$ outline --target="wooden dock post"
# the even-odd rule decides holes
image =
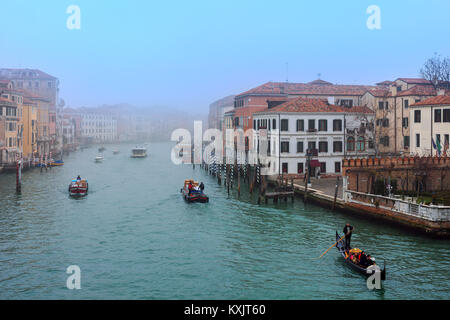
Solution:
[[[294,185],[293,180],[295,179],[291,178],[291,188],[293,192],[293,194],[291,198],[292,202],[294,202],[295,193],[294,189]]]
[[[238,178],[237,176],[238,180],[238,198],[240,198],[240,188],[241,190],[240,177],[241,177],[239,167],[238,170]]]
[[[309,171],[307,168],[306,172],[305,181],[304,199],[304,203],[308,202],[307,201],[307,197],[308,185]]]
[[[339,183],[339,177],[338,175],[336,181],[335,192],[334,199],[332,208],[334,211],[335,207],[337,198]]]
[[[19,160],[17,160],[16,167],[16,191],[17,193],[21,193],[21,182],[22,178],[21,165],[21,161]]]

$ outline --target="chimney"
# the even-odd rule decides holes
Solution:
[[[441,88],[440,87],[437,91],[437,95],[439,96],[440,95],[445,95],[445,89]]]
[[[328,99],[328,104],[333,105],[335,104],[335,97],[328,97],[327,101]]]
[[[393,85],[390,85],[389,89],[392,96],[397,96],[397,86],[396,88],[395,84],[391,84]]]

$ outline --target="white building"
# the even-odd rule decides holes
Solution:
[[[312,168],[320,167],[321,174],[341,174],[341,159],[354,156],[361,157],[374,155],[373,130],[374,112],[368,108],[356,106],[348,107],[329,104],[326,100],[299,97],[272,108],[253,114],[253,126],[256,130],[256,135],[253,142],[259,149],[261,137],[267,134],[267,138],[270,142],[267,148],[277,168],[272,168],[276,174],[304,174],[307,163],[307,150],[311,149],[314,156],[310,163]]]
[[[82,138],[87,138],[92,139],[95,143],[109,142],[113,142],[117,141],[117,120],[115,116],[109,112],[105,112],[94,109],[86,108],[80,108],[78,109],[72,109],[71,112],[72,113],[79,116],[81,120],[80,129],[80,134]]]
[[[440,145],[441,156],[445,153],[449,155],[448,149],[450,133],[450,96],[446,95],[440,95],[416,103],[411,105],[410,112],[411,126],[410,124],[411,148],[411,153],[415,155],[424,156],[430,155],[433,156],[438,155],[438,150]],[[433,146],[433,141],[436,147],[435,149]]]

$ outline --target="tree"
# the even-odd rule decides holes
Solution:
[[[435,53],[433,57],[428,59],[420,70],[420,73],[423,78],[432,82],[433,86],[436,88],[443,82],[447,82],[446,86],[450,80],[450,57],[443,58]]]

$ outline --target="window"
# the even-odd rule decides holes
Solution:
[[[441,138],[440,134],[436,134],[436,144],[437,146],[441,145]]]
[[[315,121],[314,119],[310,119],[309,121],[308,119],[308,130],[311,131],[315,131]]]
[[[318,121],[319,127],[319,131],[327,131],[327,120],[322,119]]]
[[[408,117],[404,117],[402,120],[402,127],[404,128],[408,128],[409,117],[408,119]]]
[[[287,141],[282,141],[281,144],[281,152],[284,153],[289,153],[289,142]]]
[[[288,123],[288,119],[281,119],[281,125],[280,127],[281,131],[287,131],[289,130]]]
[[[397,86],[397,91],[400,92],[402,91],[402,87],[401,86]]]
[[[334,119],[336,120],[333,120],[333,131],[342,131],[342,120],[338,119]]]
[[[389,127],[389,119],[385,118],[384,118],[382,122],[383,127]]]
[[[284,173],[288,173],[288,163],[282,163],[282,172]]]
[[[409,148],[410,144],[410,137],[408,136],[404,136],[404,148]]]
[[[365,140],[363,136],[359,136],[357,140],[356,149],[358,151],[364,151],[365,149]]]
[[[404,108],[408,108],[409,106],[409,100],[405,99],[407,100],[404,100]]]
[[[314,141],[309,141],[308,144],[308,149],[311,150],[315,150],[316,148],[316,142]]]
[[[320,162],[320,172],[322,173],[326,173],[326,162]]]
[[[334,141],[333,144],[333,152],[342,152],[342,141]]]
[[[450,109],[443,109],[443,122],[450,122]]]
[[[253,129],[257,130],[255,129],[257,129],[256,124],[256,120],[253,120]]]
[[[299,162],[297,165],[297,173],[299,174],[303,173],[303,168],[304,166],[302,162]]]
[[[319,144],[319,152],[323,152],[324,153],[328,152],[328,142],[326,141],[320,141]]]
[[[441,109],[435,109],[434,112],[434,118],[435,122],[441,122]]]
[[[384,102],[380,101],[379,104],[379,110],[383,110],[384,108]]]
[[[48,82],[48,88],[52,88],[52,82]]]
[[[383,136],[385,137],[380,137],[380,144],[386,147],[390,146],[389,145],[389,136]]]
[[[353,100],[351,99],[343,99],[340,101],[340,105],[346,107],[352,107],[353,105]]]
[[[449,140],[449,134],[445,134],[444,137],[444,146],[447,146],[448,147],[450,141]]]
[[[303,153],[304,151],[303,152],[304,146],[303,141],[297,141],[297,153]]]
[[[296,122],[296,130],[299,131],[304,131],[304,120],[302,119],[298,119]]]
[[[416,134],[416,147],[419,148],[420,148],[420,134]]]
[[[380,101],[379,104],[379,110],[388,110],[388,102],[386,101],[387,102]]]
[[[414,122],[416,123],[420,123],[421,121],[421,111],[419,110],[415,110],[414,113]]]
[[[276,127],[276,119],[273,119],[272,127],[275,131]]]
[[[341,171],[341,163],[339,162],[335,162],[335,173],[340,173]]]
[[[347,151],[354,151],[355,149],[355,139],[353,137],[349,137],[347,140]]]

